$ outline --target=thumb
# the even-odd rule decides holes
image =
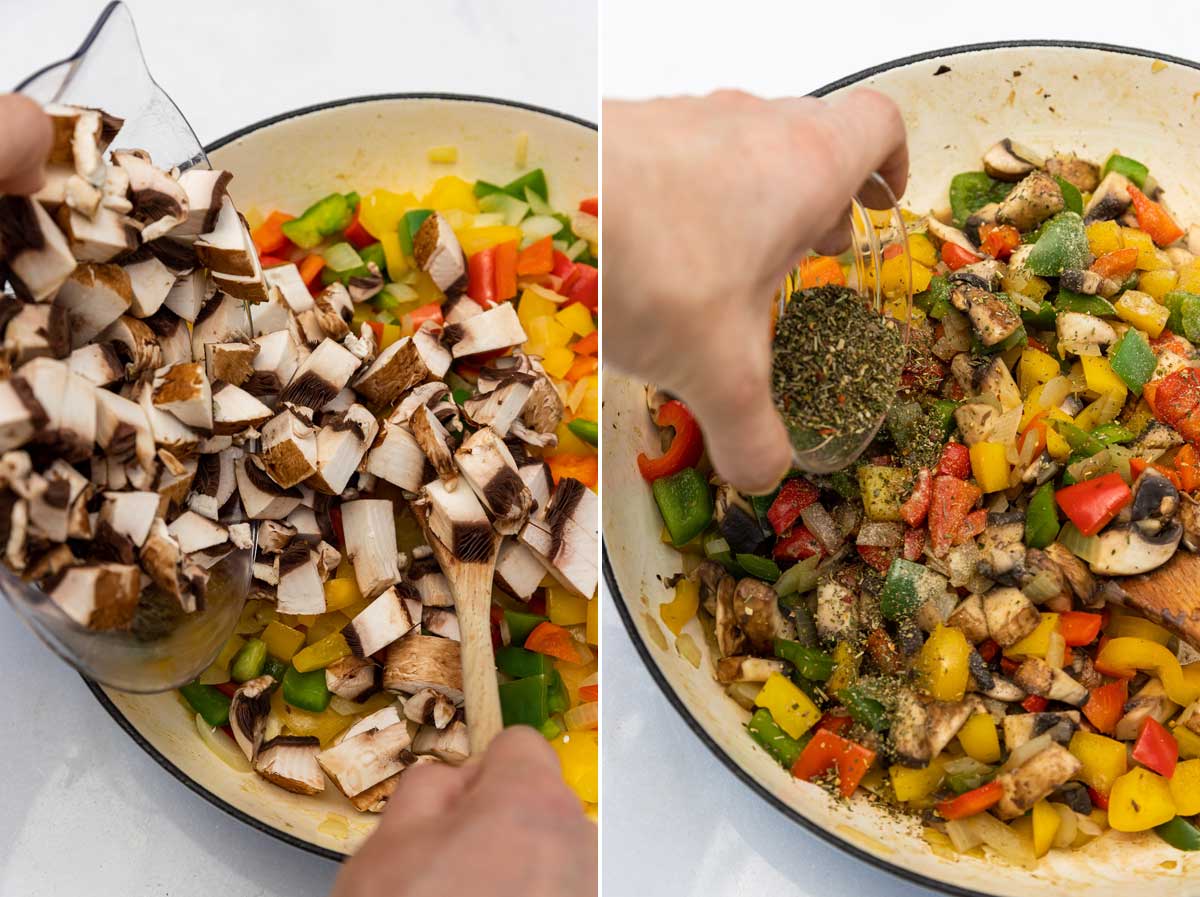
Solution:
[[[50,151],[53,137],[50,120],[35,101],[18,94],[0,95],[0,193],[23,195],[33,193],[40,189],[44,181],[43,166]]]

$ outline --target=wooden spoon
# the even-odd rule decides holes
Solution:
[[[413,510],[438,563],[447,579],[454,599],[460,632],[461,659],[470,751],[472,756],[481,755],[503,727],[490,622],[491,595],[499,538],[494,531],[487,559],[475,562],[463,562],[429,529],[427,514],[414,504]]]
[[[1162,625],[1196,648],[1200,650],[1200,555],[1179,549],[1167,564],[1148,573],[1119,580],[1119,584],[1128,596],[1127,604],[1137,609],[1149,619]]]

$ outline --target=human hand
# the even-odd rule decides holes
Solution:
[[[898,197],[904,191],[908,162],[903,123],[895,103],[877,92],[860,90],[828,102],[810,97],[769,101],[727,90],[707,97],[604,103],[604,132],[605,360],[683,398],[693,410],[704,432],[709,455],[717,472],[738,488],[752,493],[769,491],[790,466],[791,444],[771,398],[770,302],[784,276],[809,249],[838,251],[851,200],[872,172],[878,170]]]
[[[376,831],[339,875],[331,897],[445,897],[449,895],[477,895],[481,897],[592,897],[597,893],[597,829],[583,814],[578,800],[562,781],[557,757],[541,735],[523,726],[501,732],[482,759],[459,768],[440,764],[419,767],[403,774]]]
[[[53,135],[50,120],[36,102],[19,94],[0,95],[0,194],[32,194],[42,187],[44,179],[44,165],[51,147]]]

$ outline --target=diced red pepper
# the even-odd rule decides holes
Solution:
[[[350,224],[343,230],[343,237],[357,249],[362,249],[378,241],[374,236],[367,231],[360,221],[357,207],[354,212]]]
[[[943,557],[962,531],[968,515],[983,493],[978,487],[954,476],[941,475],[934,477],[932,500],[928,517],[928,524],[931,552],[937,557]]]
[[[1117,515],[1133,498],[1132,492],[1118,472],[1112,472],[1093,479],[1071,485],[1057,491],[1055,495],[1057,504],[1084,537],[1095,535]]]
[[[468,296],[477,301],[496,302],[496,247],[493,246],[476,253],[468,258]]]
[[[578,355],[596,355],[598,351],[599,330],[594,330],[574,343],[570,348]]]
[[[896,549],[879,546],[856,546],[857,554],[870,566],[885,575],[896,555]]]
[[[298,267],[301,278],[308,287],[312,288],[315,284],[319,286],[317,279],[321,271],[325,266],[326,263],[323,257],[317,254],[311,254],[303,258]]]
[[[587,214],[598,217],[599,213],[599,201],[598,197],[592,197],[581,201],[579,205],[579,210]]]
[[[330,525],[334,532],[337,542],[336,547],[340,549],[344,548],[345,542],[342,514],[340,506],[332,506],[329,511]]]
[[[1185,492],[1192,492],[1200,487],[1200,460],[1197,456],[1197,452],[1194,446],[1190,444],[1185,444],[1177,450],[1173,463],[1179,478],[1179,488]]]
[[[598,307],[599,289],[599,274],[597,269],[589,265],[576,263],[573,270],[564,281],[559,291],[570,302],[578,301],[591,311],[595,311]]]
[[[599,700],[599,684],[588,685],[580,686],[579,691],[580,698],[582,702],[594,702]]]
[[[284,265],[289,264],[289,260],[270,255],[262,255],[260,258],[260,264],[265,269],[277,267]]]
[[[553,253],[552,238],[548,236],[537,241],[519,252],[516,271],[519,276],[533,276],[551,273],[553,266]]]
[[[565,627],[546,621],[537,625],[529,634],[524,644],[526,650],[557,658],[569,663],[581,663],[583,659],[579,651],[574,638]]]
[[[1130,459],[1131,479],[1136,480],[1149,466],[1149,462],[1141,458],[1135,457]]]
[[[793,766],[792,775],[807,782],[835,768],[839,782],[839,792],[844,797],[850,797],[854,792],[874,761],[876,753],[827,729],[818,729]]]
[[[1182,237],[1184,232],[1160,204],[1150,199],[1135,186],[1131,184],[1128,189],[1133,205],[1139,228],[1147,233],[1157,246],[1166,246]]]
[[[1011,225],[997,225],[988,223],[982,226],[979,231],[982,242],[981,247],[986,254],[998,260],[1007,260],[1015,249],[1021,244],[1021,236],[1019,231]]]
[[[591,355],[577,355],[570,367],[564,376],[565,380],[574,383],[583,377],[594,373],[598,370],[599,364],[598,359]]]
[[[885,248],[882,253],[882,259],[885,261],[900,255],[904,252],[904,247],[899,243],[892,243]]]
[[[962,267],[982,260],[981,257],[951,242],[947,242],[942,244],[941,253],[942,261],[952,270],[957,270]]]
[[[932,497],[932,476],[928,468],[920,468],[917,473],[911,494],[900,508],[900,515],[902,520],[911,527],[918,527],[922,525],[927,517]]]
[[[442,306],[438,303],[434,302],[420,307],[410,312],[412,327],[414,331],[419,329],[426,321],[431,321],[439,325],[443,323],[443,317]]]
[[[516,241],[511,241],[495,246],[495,301],[500,302],[513,298],[517,295],[517,275],[518,249]]]
[[[1187,367],[1178,370],[1161,379],[1151,381],[1144,386],[1144,396],[1158,419],[1177,430],[1188,442],[1200,443],[1200,372],[1195,368]]]
[[[1021,702],[1021,706],[1028,712],[1033,713],[1038,713],[1044,711],[1048,705],[1048,701],[1045,697],[1037,695],[1029,695]]]
[[[219,683],[214,686],[220,692],[228,697],[232,698],[238,689],[239,685],[231,681],[229,682]]]
[[[946,475],[965,480],[970,478],[972,470],[969,453],[969,449],[964,443],[950,442],[944,446],[935,472],[939,475]]]
[[[1173,775],[1179,756],[1178,744],[1175,738],[1164,726],[1151,716],[1147,716],[1143,723],[1131,755],[1135,761],[1168,779]]]
[[[827,256],[811,256],[802,260],[799,266],[799,277],[801,289],[808,289],[828,285],[846,285],[845,274],[840,263],[836,258]]]
[[[989,663],[993,660],[1000,649],[999,644],[989,637],[977,646],[977,651],[984,660]]]
[[[673,427],[674,436],[666,454],[653,459],[644,453],[638,455],[638,466],[643,478],[651,482],[661,477],[670,475],[688,467],[694,467],[698,462],[703,451],[703,439],[699,426],[686,406],[677,400],[671,400],[660,406],[655,423],[660,427]]]
[[[1091,266],[1091,270],[1103,277],[1121,281],[1134,271],[1138,256],[1138,250],[1132,247],[1115,250],[1097,258]]]
[[[802,511],[817,501],[819,494],[818,488],[801,477],[793,477],[784,482],[767,512],[767,517],[777,535],[782,535],[792,527],[799,518]]]
[[[293,219],[294,216],[278,211],[273,211],[260,226],[254,229],[250,235],[259,255],[270,255],[284,248],[288,242],[281,229],[282,224]]]
[[[1102,793],[1090,786],[1086,786],[1090,799],[1094,807],[1107,811],[1109,807],[1109,795],[1106,793]]]
[[[987,521],[987,509],[978,509],[967,514],[962,525],[954,539],[954,544],[964,544],[979,535],[986,529]]]
[[[1128,699],[1128,680],[1121,679],[1091,689],[1088,699],[1081,708],[1085,716],[1097,730],[1107,735],[1111,735],[1124,713],[1124,706]]]
[[[382,344],[384,333],[384,326],[383,322],[375,320],[370,320],[366,322],[373,332],[377,346]]]
[[[976,815],[988,809],[1000,801],[1004,793],[1003,784],[997,781],[993,781],[951,799],[938,802],[936,806],[938,813],[947,820],[956,820]]]
[[[1100,614],[1075,611],[1070,611],[1059,614],[1059,631],[1063,636],[1067,646],[1076,647],[1090,645],[1099,635],[1103,619]]]
[[[1000,661],[1002,670],[1005,674],[1010,676],[1019,668],[1020,664],[1015,660],[1006,656],[1002,656]]]
[[[819,540],[802,524],[797,524],[791,531],[780,536],[774,546],[773,557],[778,560],[801,560],[822,554],[824,550]]]
[[[554,250],[552,256],[553,261],[552,274],[564,280],[573,271],[575,263],[570,260],[565,254],[557,250]]]
[[[845,714],[837,714],[830,712],[825,712],[817,724],[815,729],[823,729],[838,735],[842,734],[853,725],[853,718]]]
[[[907,528],[904,534],[902,555],[905,559],[911,561],[917,561],[923,556],[926,537],[926,532],[924,528]]]

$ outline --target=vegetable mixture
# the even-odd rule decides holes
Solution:
[[[1179,850],[1200,850],[1200,657],[1169,626],[1136,613],[1122,588],[1122,577],[1151,573],[1182,551],[1200,550],[1200,227],[1185,233],[1165,204],[1164,191],[1144,164],[1116,153],[1099,165],[1067,153],[1044,157],[1007,139],[987,150],[980,170],[953,177],[945,212],[906,216],[906,233],[879,231],[884,244],[907,240],[915,300],[909,316],[903,254],[885,250],[880,274],[889,316],[913,325],[901,390],[863,461],[826,477],[791,474],[771,496],[742,495],[708,471],[699,429],[683,403],[651,393],[666,452],[637,459],[664,520],[663,538],[684,553],[684,568],[660,614],[683,656],[700,665],[693,631],[709,638],[718,681],[750,712],[747,735],[794,775],[845,799],[857,793],[920,818],[932,849],[949,854],[986,852],[1029,867],[1052,848],[1071,849],[1113,830],[1150,831]],[[817,256],[800,266],[798,302],[821,302],[850,276],[842,260]]]

